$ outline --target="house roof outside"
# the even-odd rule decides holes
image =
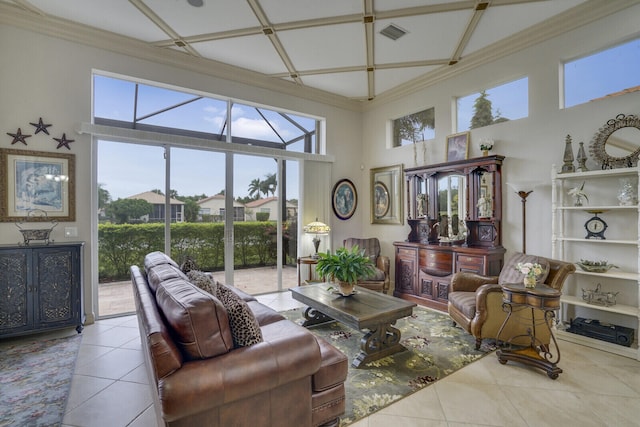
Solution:
[[[141,199],[155,205],[160,204],[165,204],[165,196],[152,191],[148,191],[127,197],[129,199]],[[170,198],[170,205],[184,205],[184,202],[180,201],[176,199]]]
[[[199,205],[207,204],[208,202],[212,202],[219,201],[223,203],[225,202],[225,195],[219,194],[217,195],[212,196],[202,199],[198,200],[196,203]],[[242,203],[237,201],[238,200],[233,200],[233,206],[236,207],[245,207],[245,204]]]
[[[259,207],[272,202],[276,202],[278,201],[278,197],[268,197],[266,198],[258,199],[247,203],[244,205],[248,208],[254,208]],[[287,201],[285,205],[289,208],[296,208],[297,206]]]

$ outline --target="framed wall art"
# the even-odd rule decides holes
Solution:
[[[468,150],[469,146],[470,132],[463,132],[447,136],[447,145],[446,150],[447,154],[446,161],[452,161],[463,160],[468,158]]]
[[[376,224],[403,224],[402,207],[403,164],[392,166],[371,169],[371,223]]]
[[[59,221],[75,221],[75,155],[55,152],[42,152],[25,150],[5,149],[0,149],[0,221],[5,222],[24,220],[28,216],[30,221],[48,221],[52,219]],[[46,216],[35,217],[28,214],[35,210],[45,211]]]
[[[348,179],[343,179],[338,181],[333,188],[332,195],[332,205],[335,215],[342,220],[346,220],[352,217],[357,207],[357,192],[353,183]]]

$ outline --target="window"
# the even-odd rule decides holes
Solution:
[[[431,108],[393,120],[393,146],[397,147],[415,143],[417,141],[423,141],[435,138],[435,110],[432,106]]]
[[[640,39],[631,41],[597,53],[568,62],[564,64],[564,107],[567,108],[609,96],[613,96],[632,91],[640,90]]]
[[[457,132],[478,128],[502,122],[528,117],[528,78],[521,79],[488,89],[457,99]]]
[[[94,103],[94,122],[98,124],[204,138],[210,140],[225,142],[229,127],[227,123],[227,100],[213,98],[198,94],[98,75],[94,75],[94,98],[101,101]],[[283,149],[288,151],[319,154],[319,148],[317,131],[320,127],[320,120],[297,114],[244,104],[232,104],[232,142],[242,144]]]

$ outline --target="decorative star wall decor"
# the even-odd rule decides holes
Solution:
[[[27,144],[25,139],[32,136],[33,135],[23,135],[20,128],[19,127],[16,133],[7,133],[7,135],[9,135],[13,137],[12,145],[18,142],[22,142],[24,145],[28,145]]]
[[[40,116],[38,123],[30,123],[31,125],[36,127],[35,134],[37,134],[42,131],[43,132],[48,135],[49,135],[49,130],[48,132],[47,127],[53,126],[50,124],[44,124],[43,120]]]
[[[60,138],[53,138],[54,140],[58,142],[58,144],[56,148],[59,149],[64,146],[65,147],[70,150],[70,148],[69,144],[75,141],[76,140],[70,140],[66,139],[66,133],[63,133],[63,136]]]

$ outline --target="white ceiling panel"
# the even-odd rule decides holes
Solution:
[[[191,7],[186,0],[144,0],[147,5],[179,34],[184,37],[200,34],[217,33],[242,28],[257,27],[261,25],[246,1],[226,0],[204,1],[203,7]],[[234,19],[229,19],[230,15]]]
[[[134,6],[127,0],[29,0],[29,3],[46,13],[52,16],[81,23],[93,27],[148,42],[167,38],[166,34],[149,20]]]
[[[304,84],[314,88],[327,91],[332,92],[336,89],[347,98],[366,98],[367,88],[367,72],[352,72],[306,76],[302,78]]]
[[[280,31],[278,36],[297,70],[302,71],[323,68],[330,68],[359,65],[366,66],[365,39],[364,28],[362,24],[343,24],[319,27],[313,27],[302,30]]]
[[[431,66],[429,67],[411,67],[396,69],[385,69],[377,70],[375,74],[375,83],[376,93],[379,94],[391,90],[399,85],[417,78],[441,66]]]
[[[446,59],[450,57],[458,42],[457,38],[451,37],[447,34],[460,34],[464,29],[472,12],[468,11],[464,13],[454,13],[450,12],[387,20],[376,21],[375,27],[375,63],[380,64],[386,64],[395,62],[416,61],[430,59]],[[394,41],[380,34],[380,31],[392,23],[398,25],[409,33]]]
[[[362,13],[362,6],[363,0],[264,0],[260,0],[259,2],[263,10],[272,24],[276,24],[286,22],[299,21],[337,16],[342,16]]]
[[[468,54],[503,39],[552,17],[559,13],[579,4],[582,3],[582,0],[564,0],[552,2],[540,2],[490,8],[485,12],[476,29],[475,37],[472,37],[465,49],[464,54]]]
[[[415,7],[426,6],[440,5],[445,4],[460,3],[460,0],[392,0],[374,0],[374,8],[376,12],[403,9]]]
[[[474,67],[484,60],[470,54],[489,47],[537,24],[547,25],[545,34],[569,30],[583,24],[584,15],[590,20],[606,15],[612,6],[620,10],[630,5],[622,0],[493,0],[485,2],[486,10],[475,12],[478,0],[204,0],[203,7],[193,7],[185,0],[0,0],[4,13],[20,11],[20,22],[24,22],[24,14],[31,14],[33,25],[48,25],[54,28],[69,27],[59,34],[78,34],[77,39],[88,43],[96,37],[94,32],[87,32],[75,22],[149,43],[149,55],[156,54],[159,46],[208,59],[264,74],[266,85],[278,78],[289,81],[298,74],[303,86],[308,86],[351,99],[372,99],[383,93],[390,96],[395,88],[414,81],[426,73],[438,73],[452,59],[469,60]],[[378,33],[391,22],[409,32],[394,42]],[[371,3],[373,11],[372,39],[366,38],[365,7]],[[369,75],[366,71],[368,50],[373,52],[372,64],[373,86],[369,81]],[[464,34],[468,35],[461,54],[457,50]],[[470,19],[475,14],[479,18],[476,26]],[[561,19],[549,20],[565,12]],[[50,19],[42,20],[41,13]]]
[[[233,38],[193,44],[194,49],[203,56],[209,58],[232,65],[266,74],[274,74],[286,72],[288,71],[278,56],[274,48],[267,37],[261,34],[259,35],[237,38]]]

